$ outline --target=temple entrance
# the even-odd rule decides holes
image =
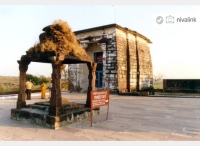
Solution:
[[[98,88],[102,88],[102,71],[96,71],[96,82],[95,86]]]
[[[96,88],[102,88],[102,81],[103,77],[102,79],[103,74],[102,76],[103,68],[103,52],[95,52],[94,55],[94,60],[96,64],[97,62],[96,75],[96,80],[95,84]]]

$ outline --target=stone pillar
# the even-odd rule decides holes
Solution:
[[[52,75],[52,85],[51,94],[50,103],[49,114],[53,116],[60,116],[61,114],[62,97],[61,96],[61,69],[62,63],[57,63],[53,62],[52,65],[52,70],[53,68]]]
[[[25,86],[26,80],[26,72],[28,68],[28,65],[31,63],[28,61],[18,61],[20,73],[19,78],[19,90],[17,102],[17,108],[19,109],[26,106],[25,98],[26,98],[25,90],[26,90]]]
[[[90,98],[91,100],[90,93],[91,91],[95,90],[95,86],[96,74],[96,70],[97,64],[95,63],[90,63],[92,62],[88,63],[87,64],[89,71],[88,80],[89,78],[89,83],[87,93],[86,107],[90,107],[91,106],[90,103]]]

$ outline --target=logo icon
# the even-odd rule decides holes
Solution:
[[[158,16],[156,19],[156,21],[158,24],[162,24],[163,22],[163,17],[162,16]]]
[[[170,15],[166,17],[166,23],[174,23],[174,17]]]

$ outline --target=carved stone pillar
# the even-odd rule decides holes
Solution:
[[[53,116],[60,116],[61,114],[62,99],[61,94],[61,69],[62,63],[54,63],[56,62],[52,63],[52,70],[53,68],[52,75],[52,85],[51,94],[50,103],[49,114]]]
[[[26,72],[28,68],[28,65],[31,63],[28,61],[18,61],[20,73],[19,78],[19,90],[17,102],[17,108],[19,109],[26,106],[25,98],[26,96],[25,92],[26,88],[25,89],[26,77]]]
[[[89,71],[88,80],[89,78],[89,84],[87,92],[87,94],[86,107],[91,107],[90,102],[91,97],[90,96],[90,92],[94,90],[95,90],[95,86],[96,74],[96,70],[97,64],[95,63],[87,63],[87,64]]]

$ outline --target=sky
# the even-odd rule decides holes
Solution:
[[[17,62],[21,56],[26,54],[26,51],[36,43],[39,42],[39,35],[43,32],[42,29],[46,26],[51,24],[56,20],[60,19],[67,22],[73,30],[71,31],[76,31],[104,25],[116,23],[121,26],[138,32],[150,39],[152,43],[150,47],[154,75],[161,74],[163,75],[165,79],[200,79],[200,41],[199,37],[200,31],[200,5],[130,5],[124,5],[120,4],[114,5],[99,5],[95,4],[77,5],[68,4],[62,5],[0,5],[0,48],[1,52],[0,55],[0,75],[7,76],[19,76],[19,67]],[[28,69],[27,73],[37,75],[51,76],[52,70],[51,64],[31,62]],[[194,22],[176,22],[182,18],[189,19]],[[159,19],[158,16],[160,16],[164,19]],[[170,17],[174,19],[166,19]],[[164,22],[161,24],[157,23]]]

